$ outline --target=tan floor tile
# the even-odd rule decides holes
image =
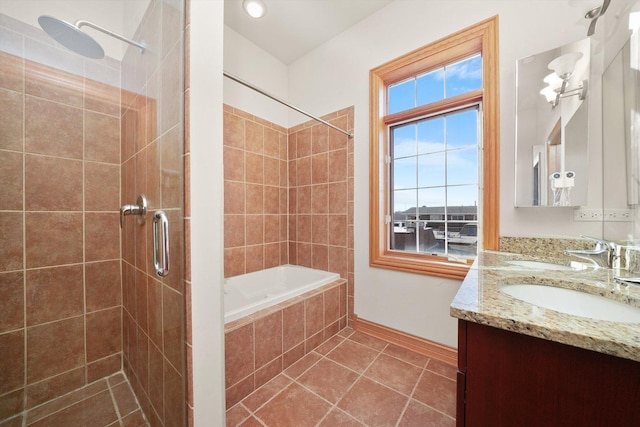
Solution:
[[[412,364],[421,368],[424,368],[427,363],[430,359],[426,356],[404,348],[393,344],[389,344],[384,350],[383,353],[399,359]]]
[[[315,426],[331,408],[330,404],[305,389],[297,384],[293,383],[286,389],[275,397],[257,412],[256,416],[266,424],[275,427],[296,427]]]
[[[366,346],[354,342],[350,340],[346,340],[328,354],[326,357],[360,373],[364,371],[374,359],[378,356],[379,352]]]
[[[293,381],[285,375],[282,374],[277,376],[270,381],[254,391],[254,392],[242,400],[242,404],[251,411],[255,411],[266,402],[274,396],[286,388]]]
[[[242,404],[238,404],[226,411],[226,427],[234,427],[239,425],[252,415],[250,413]]]
[[[457,375],[457,368],[454,366],[435,359],[431,359],[428,363],[426,369],[433,372],[441,375],[453,380],[455,380]]]
[[[263,424],[256,419],[256,418],[252,416],[240,424],[239,425],[239,426],[244,427],[263,427]]]
[[[368,379],[362,376],[358,381],[338,404],[338,407],[362,422],[369,426],[395,426],[409,398],[403,395]]]
[[[408,396],[410,395],[421,375],[423,370],[415,366],[382,353],[365,372],[364,375],[394,389]]]
[[[314,352],[310,352],[301,359],[285,370],[285,374],[295,379],[316,363],[321,357],[320,355]]]
[[[325,355],[327,354],[344,341],[344,338],[337,335],[335,335],[329,339],[315,349],[314,351],[320,354]]]
[[[448,416],[440,412],[413,399],[412,399],[404,413],[397,427],[412,427],[419,426],[442,427],[454,427],[456,423],[454,418]]]
[[[118,419],[109,391],[107,390],[73,405],[61,411],[55,413],[36,422],[30,425],[33,427],[66,427],[74,425],[81,426],[106,426]]]
[[[456,383],[455,381],[429,371],[425,370],[422,377],[419,382],[414,393],[413,398],[455,418],[456,406]]]
[[[334,427],[338,426],[343,427],[365,427],[365,425],[349,415],[339,409],[335,408],[322,420],[322,422],[317,426],[322,427]]]
[[[298,382],[332,403],[336,403],[348,390],[358,378],[358,374],[336,363],[323,358],[315,365],[296,380]]]
[[[388,343],[379,339],[363,333],[357,331],[350,335],[348,339],[359,343],[374,349],[375,350],[383,350],[388,344]]]
[[[142,410],[138,409],[137,411],[131,413],[125,417],[122,418],[122,427],[148,427],[149,425],[145,419]]]

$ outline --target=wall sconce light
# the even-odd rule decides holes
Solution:
[[[543,81],[548,85],[540,91],[553,108],[557,106],[561,98],[577,95],[580,100],[584,100],[586,96],[588,88],[588,82],[586,79],[581,81],[577,88],[571,89],[568,88],[568,84],[578,61],[583,55],[581,52],[572,52],[560,56],[549,63],[548,68],[554,72],[546,76]]]

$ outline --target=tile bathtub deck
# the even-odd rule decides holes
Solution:
[[[456,394],[455,367],[346,328],[227,411],[227,426],[259,426],[276,427],[293,426],[297,427],[312,426],[455,426]]]

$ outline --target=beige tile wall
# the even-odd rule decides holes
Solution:
[[[0,421],[121,369],[122,350],[121,345],[120,247],[118,224],[119,192],[119,90],[109,86],[0,52],[0,397]]]
[[[240,110],[224,105],[224,128],[225,230],[225,278],[277,266],[288,262],[287,251],[287,138],[286,129]]]
[[[353,204],[353,139],[333,129],[314,121],[309,121],[288,130],[289,206],[289,263],[338,273],[348,281],[348,321],[353,316],[354,262],[353,227],[354,223]],[[341,129],[353,132],[354,108],[350,107],[321,117]]]

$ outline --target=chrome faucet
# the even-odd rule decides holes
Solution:
[[[565,250],[564,254],[587,260],[599,267],[613,268],[614,262],[619,256],[617,252],[617,246],[615,243],[606,241],[599,239],[586,236],[582,236],[580,237],[595,241],[595,248],[591,250]]]
[[[123,205],[120,209],[120,227],[123,228],[124,226],[124,220],[125,216],[134,215],[139,216],[138,221],[139,224],[143,224],[144,222],[147,211],[147,201],[145,195],[139,195],[135,205]]]

